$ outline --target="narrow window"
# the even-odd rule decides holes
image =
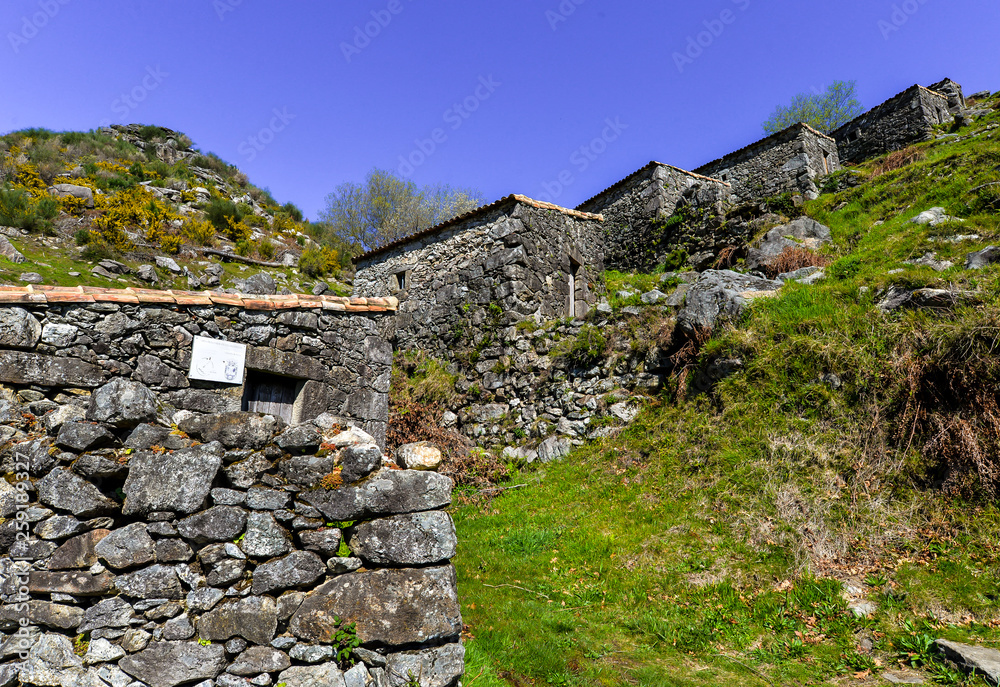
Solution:
[[[721,175],[721,180],[725,182],[727,182],[729,181],[729,177],[728,173],[725,173]]]
[[[242,410],[250,412],[257,412],[283,418],[288,424],[293,424],[295,400],[302,385],[300,380],[264,373],[248,371],[242,404]]]
[[[576,293],[579,274],[580,266],[571,260],[570,261],[570,269],[568,281],[569,283],[569,317],[576,317]]]
[[[823,150],[823,156],[824,174],[830,174],[829,157],[829,153]]]
[[[396,290],[404,290],[406,287],[406,273],[402,272],[395,275],[396,279]]]

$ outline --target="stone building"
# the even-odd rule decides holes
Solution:
[[[919,85],[915,85],[844,125],[832,133],[839,147],[841,160],[846,163],[856,163],[933,138],[933,127],[954,121],[955,116],[964,106],[964,98],[961,93],[961,87],[948,79],[936,85],[947,90],[949,94],[937,92]]]
[[[67,389],[91,390],[119,376],[137,381],[151,389],[162,408],[197,414],[258,411],[279,417],[288,424],[309,421],[327,412],[357,424],[383,444],[388,416],[388,394],[393,351],[388,341],[396,299],[348,299],[323,296],[266,296],[156,290],[0,286],[0,383],[36,389],[51,397]],[[195,342],[207,340],[245,346],[242,376],[215,382],[189,374]]]
[[[695,172],[727,182],[732,186],[733,198],[736,203],[745,203],[790,192],[803,195],[811,199],[818,197],[819,189],[815,181],[841,168],[841,162],[836,140],[803,123],[799,123],[696,169]]]
[[[419,348],[442,357],[451,357],[450,342],[462,338],[463,329],[478,327],[496,314],[537,320],[586,316],[603,289],[604,247],[600,215],[571,210],[518,195],[512,195],[444,223],[356,257],[357,273],[354,280],[354,294],[360,297],[392,294],[400,303],[396,321],[398,346],[405,348]]]
[[[720,226],[713,226],[720,231],[706,231],[706,224],[711,224],[711,219],[724,217],[732,190],[728,183],[653,161],[577,207],[579,211],[604,215],[605,264],[608,269],[625,270],[649,270],[664,262],[671,253],[682,251],[693,257],[706,251],[715,254],[717,246],[727,243]],[[680,212],[685,221],[667,222]]]

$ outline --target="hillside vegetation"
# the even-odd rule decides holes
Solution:
[[[252,185],[245,174],[213,154],[199,152],[183,134],[156,126],[127,125],[87,132],[54,132],[37,128],[0,136],[0,228],[26,260],[18,264],[0,259],[0,282],[22,284],[21,274],[36,273],[47,284],[188,289],[209,286],[233,287],[238,277],[265,271],[292,292],[312,287],[316,280],[335,276],[349,256],[332,244],[324,227],[305,222],[301,211],[291,203],[280,205],[267,190]],[[179,264],[180,271],[154,267],[152,273],[138,274],[136,268],[159,257],[169,257]],[[95,270],[103,259],[120,264]],[[224,268],[204,270],[224,260]]]
[[[1000,379],[1000,266],[965,269],[967,254],[1000,243],[1000,111],[966,128],[837,174],[826,181],[826,193],[800,210],[832,228],[833,242],[821,251],[827,277],[811,286],[788,282],[774,298],[756,300],[742,321],[717,328],[665,392],[649,399],[637,420],[615,436],[589,443],[563,461],[538,468],[505,465],[502,489],[467,490],[455,514],[461,544],[456,562],[470,654],[464,685],[886,685],[883,674],[912,672],[938,684],[979,684],[939,658],[931,641],[940,637],[1000,647],[1000,409],[996,403]],[[740,360],[742,369],[702,396],[687,386],[693,372],[720,359]],[[888,294],[938,288],[959,295],[934,307],[879,308]],[[954,219],[934,226],[912,224],[910,219],[936,205]],[[955,265],[940,272],[914,262],[929,254]],[[614,278],[654,283],[643,274]]]

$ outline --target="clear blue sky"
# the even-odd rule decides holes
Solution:
[[[995,0],[556,0],[377,0],[276,2],[265,0],[4,0],[0,6],[2,97],[0,104],[0,133],[30,127],[85,131],[106,122],[155,124],[185,131],[199,147],[237,165],[282,202],[293,201],[315,220],[327,193],[343,181],[360,181],[372,166],[401,169],[401,155],[415,164],[402,170],[419,184],[441,182],[481,189],[488,202],[512,192],[548,198],[572,207],[653,159],[691,169],[763,137],[760,124],[777,104],[838,79],[856,79],[864,106],[871,107],[915,83],[927,85],[947,76],[963,84],[967,93],[999,87],[1000,4]]]

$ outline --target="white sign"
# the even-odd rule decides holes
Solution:
[[[211,381],[238,385],[243,383],[246,355],[246,345],[213,339],[205,337],[194,337],[189,379]]]

